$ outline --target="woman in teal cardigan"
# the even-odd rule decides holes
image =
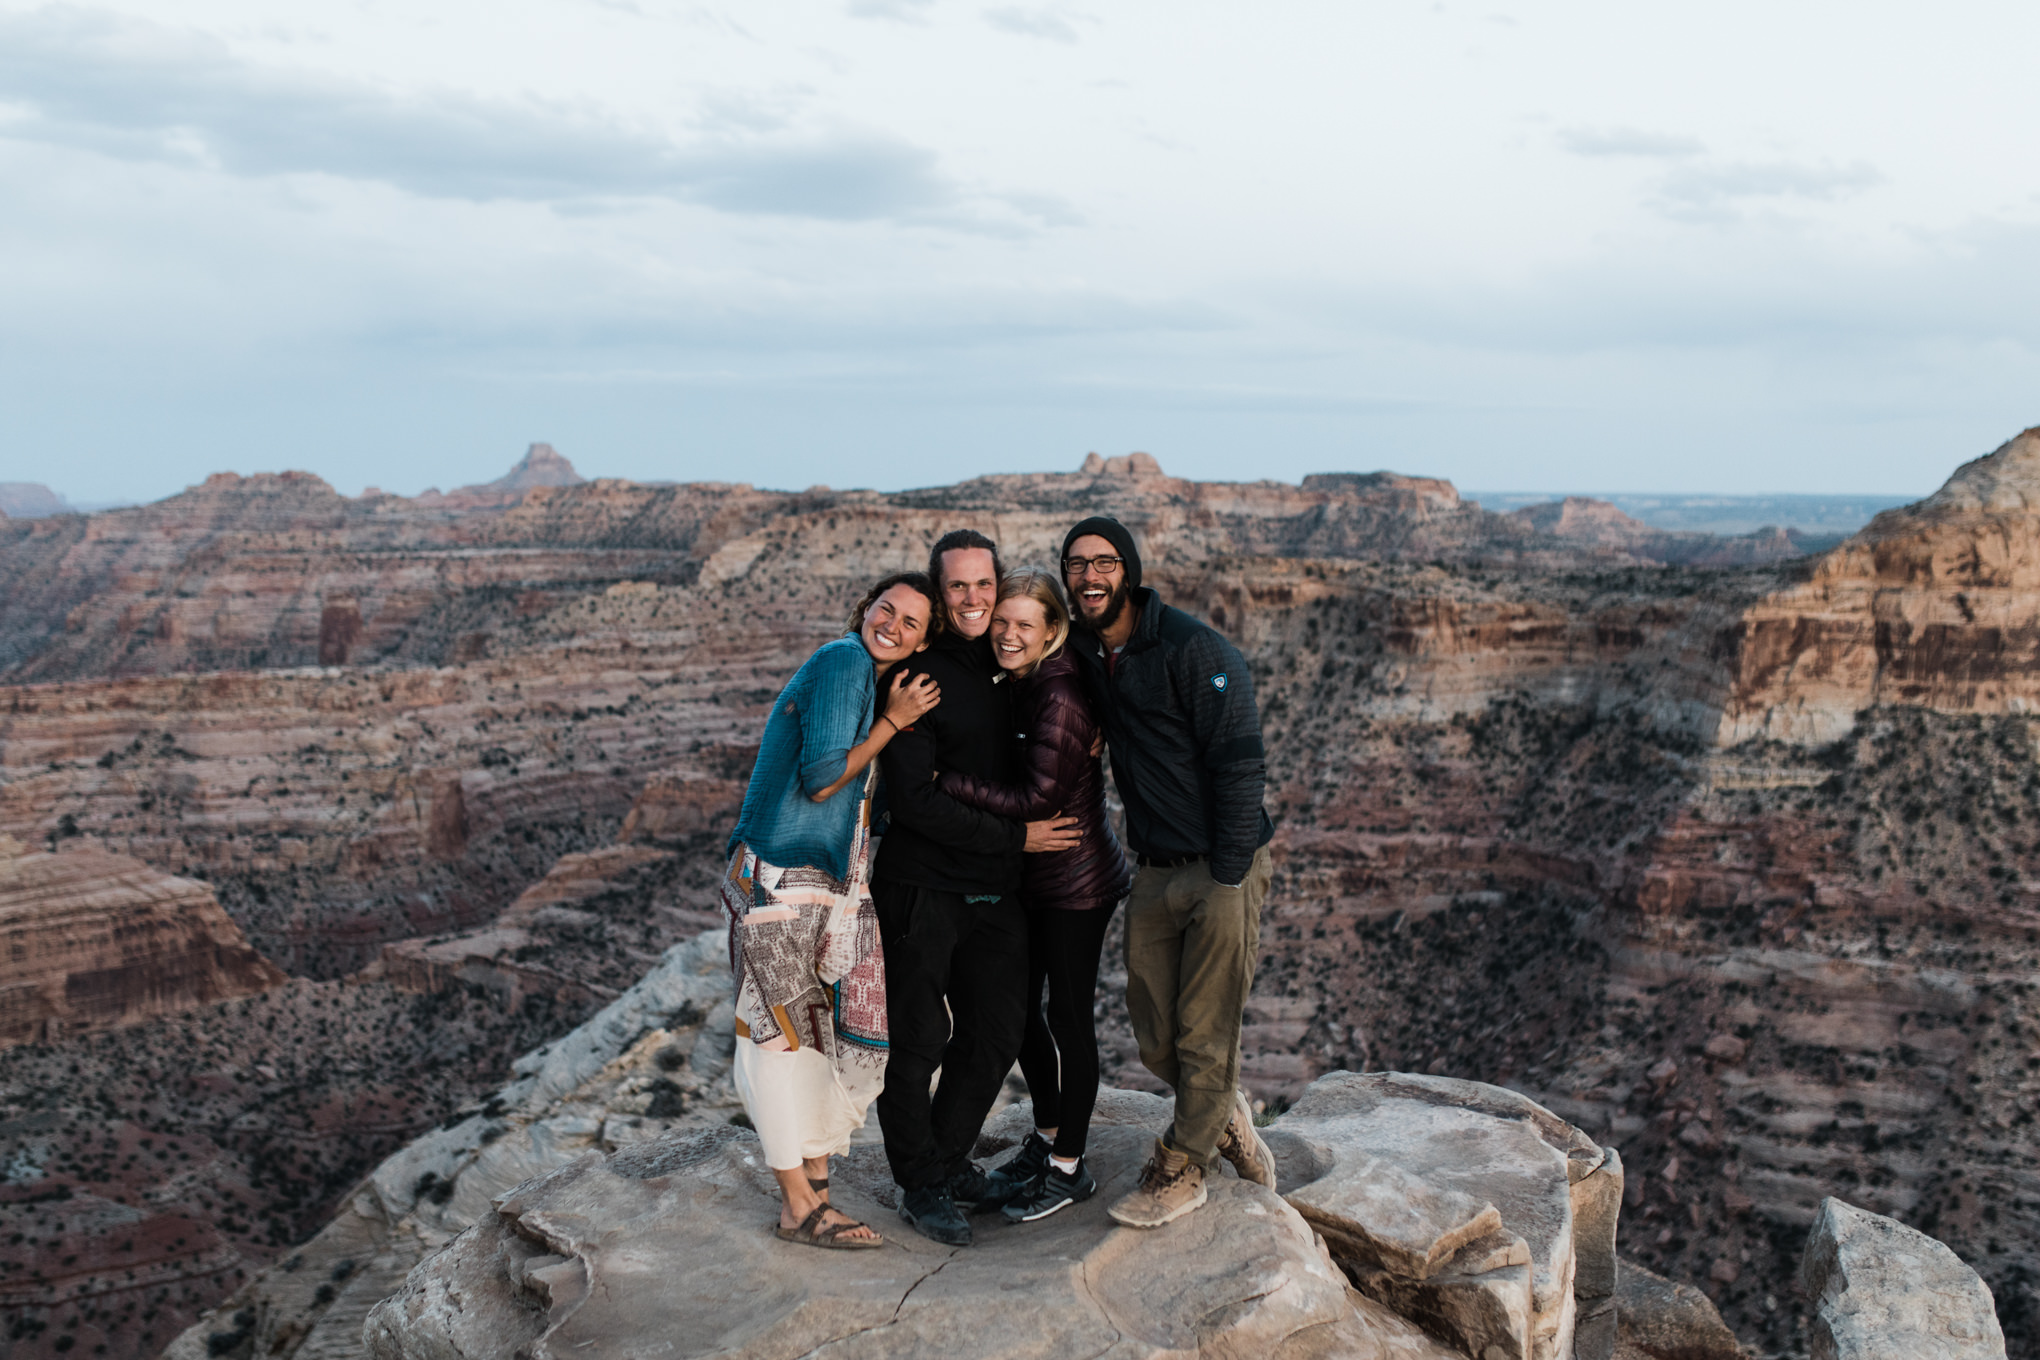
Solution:
[[[883,1083],[886,1054],[884,967],[868,884],[870,806],[880,749],[940,701],[930,677],[894,676],[880,716],[873,718],[880,686],[901,660],[925,647],[939,620],[934,587],[921,573],[901,573],[877,582],[852,613],[846,635],[817,649],[775,700],[730,846],[721,892],[736,990],[735,1083],[784,1196],[777,1236],[810,1246],[867,1249],[881,1245],[879,1234],[828,1205],[828,1157],[844,1152]]]

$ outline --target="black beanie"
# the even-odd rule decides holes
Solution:
[[[1131,532],[1115,517],[1099,515],[1084,519],[1070,529],[1064,540],[1062,558],[1068,558],[1070,546],[1077,538],[1088,535],[1100,536],[1111,542],[1124,561],[1128,590],[1139,587],[1142,579],[1142,565],[1139,553]]]

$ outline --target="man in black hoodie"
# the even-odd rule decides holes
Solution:
[[[1095,516],[1076,524],[1065,538],[1061,565],[1078,627],[1070,642],[1096,698],[1126,819],[1127,840],[1139,863],[1126,911],[1127,1005],[1143,1063],[1176,1093],[1174,1117],[1135,1189],[1108,1210],[1118,1222],[1155,1228],[1205,1203],[1205,1177],[1216,1156],[1231,1161],[1241,1176],[1274,1187],[1274,1162],[1238,1086],[1242,1014],[1257,962],[1260,909],[1270,881],[1272,824],[1264,809],[1265,757],[1249,668],[1237,648],[1208,625],[1168,605],[1142,584],[1141,558],[1131,533],[1113,517]]]
[[[936,773],[953,771],[1003,783],[1014,781],[1017,749],[1008,686],[994,659],[988,632],[1001,572],[993,542],[975,531],[957,529],[939,538],[930,554],[930,574],[942,596],[945,629],[901,668],[909,675],[926,672],[940,687],[942,702],[890,741],[880,756],[889,817],[871,880],[886,964],[890,1051],[885,1086],[876,1104],[893,1177],[903,1190],[900,1214],[923,1234],[951,1245],[968,1245],[972,1236],[963,1208],[988,1206],[986,1176],[968,1157],[1021,1045],[1025,1021],[1027,926],[1018,893],[1023,853],[1075,845],[1074,817],[1022,824],[968,807],[936,790]],[[931,1097],[930,1084],[939,1066],[942,1081]]]

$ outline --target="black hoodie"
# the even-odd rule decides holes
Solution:
[[[970,895],[1014,893],[1020,886],[1025,825],[968,806],[938,791],[935,774],[953,772],[1001,784],[1017,779],[1011,685],[996,664],[988,635],[971,641],[947,631],[900,666],[907,675],[927,673],[942,691],[939,704],[887,744],[880,756],[888,818],[872,878]],[[880,705],[895,681],[890,674],[880,689]]]
[[[1096,634],[1074,633],[1069,648],[1083,664],[1109,743],[1114,779],[1125,809],[1128,845],[1138,854],[1157,859],[1208,855],[1212,877],[1223,884],[1241,883],[1257,849],[1272,838],[1272,824],[1263,806],[1266,761],[1249,668],[1240,652],[1210,626],[1164,603],[1151,588],[1134,588],[1125,607],[1139,611],[1132,635],[1110,667]]]

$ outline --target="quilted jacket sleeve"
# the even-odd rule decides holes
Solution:
[[[1058,676],[1043,683],[1024,750],[1022,780],[1017,784],[1001,784],[955,773],[945,773],[938,784],[942,791],[960,802],[1017,821],[1036,821],[1063,813],[1066,791],[1075,787],[1089,755],[1097,729],[1074,676]]]

